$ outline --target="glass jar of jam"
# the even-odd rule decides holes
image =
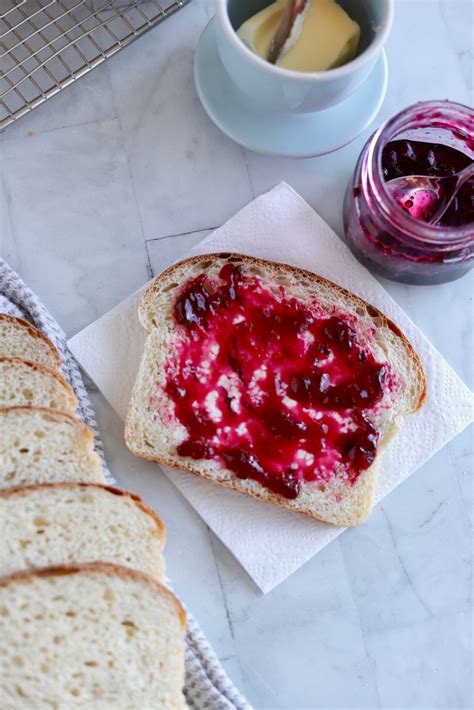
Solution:
[[[459,190],[447,211],[437,224],[431,224],[422,216],[414,217],[395,200],[387,186],[388,181],[404,176],[419,175],[442,177],[454,175],[471,164],[474,157],[474,111],[466,106],[446,101],[418,103],[404,110],[389,120],[369,139],[358,160],[353,178],[348,187],[344,203],[344,225],[347,242],[355,256],[370,269],[392,280],[415,284],[435,284],[455,280],[468,272],[474,263],[474,178],[469,179]]]

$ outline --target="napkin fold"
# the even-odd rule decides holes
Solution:
[[[352,255],[348,248],[306,202],[288,184],[282,183],[249,204],[194,248],[188,255],[230,251],[287,263],[310,270],[339,284],[376,306],[400,326],[419,354],[426,372],[428,387],[427,401],[421,412],[405,421],[401,431],[383,456],[376,495],[378,502],[474,420],[474,396],[433,346],[379,283]],[[255,500],[180,471],[161,467],[209,526],[235,556],[263,592],[269,592],[344,530]],[[68,344],[77,360],[120,416],[124,418],[146,337],[137,317],[137,307],[143,288],[72,338]]]

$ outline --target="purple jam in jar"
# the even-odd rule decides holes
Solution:
[[[447,211],[436,225],[428,223],[429,216],[422,211],[415,217],[396,201],[387,187],[387,181],[404,176],[423,175],[434,177],[449,177],[471,165],[474,159],[474,111],[467,106],[444,101],[420,103],[410,107],[388,121],[371,137],[361,153],[353,178],[347,189],[344,206],[344,223],[346,239],[355,256],[370,269],[390,279],[413,284],[435,284],[455,280],[468,272],[474,264],[474,179],[469,179],[459,190]]]

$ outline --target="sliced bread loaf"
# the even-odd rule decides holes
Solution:
[[[302,269],[235,254],[213,254],[190,258],[167,269],[148,286],[139,306],[139,316],[148,336],[128,412],[125,431],[126,442],[133,453],[159,463],[180,468],[246,494],[337,525],[350,526],[364,521],[371,509],[380,455],[405,417],[422,407],[426,392],[425,377],[418,356],[396,325],[372,306],[330,281]]]
[[[19,358],[54,369],[59,369],[61,366],[61,361],[57,350],[48,338],[36,328],[26,321],[9,315],[0,313],[0,358],[10,358],[14,357]]]
[[[148,576],[120,566],[95,563],[88,565],[44,569],[14,575],[0,579],[0,656],[2,660],[2,681],[0,685],[0,707],[4,710],[30,710],[83,708],[87,710],[131,710],[144,709],[177,710],[185,707],[182,691],[184,680],[184,650],[185,614],[180,604],[171,592]]]
[[[51,483],[67,481],[105,483],[99,456],[93,451],[93,434],[84,424],[69,415],[44,408],[30,407],[12,407],[0,409],[0,489],[12,486],[24,486],[41,483]]]
[[[11,488],[0,492],[0,576],[37,567],[59,566],[100,561],[131,567],[147,574],[160,581],[164,580],[164,562],[162,552],[165,540],[164,525],[155,513],[136,495],[110,487],[90,484],[63,483],[59,484]]]
[[[17,358],[2,358],[0,362],[0,407],[25,406],[32,406],[45,407],[74,415],[77,404],[77,401],[72,389],[57,371],[47,367]]]

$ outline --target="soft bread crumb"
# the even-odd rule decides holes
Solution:
[[[93,449],[93,433],[84,425],[69,415],[43,408],[31,407],[13,407],[0,410],[0,489],[5,487],[66,481],[105,483],[100,459]]]
[[[18,406],[31,406],[44,407],[74,415],[77,404],[77,400],[71,388],[57,372],[47,367],[17,358],[2,358],[0,362],[0,408]]]
[[[83,708],[87,710],[135,710],[139,708],[161,708],[165,710],[186,708],[182,691],[184,680],[184,648],[185,616],[182,608],[171,592],[145,575],[116,565],[92,564],[58,568],[51,568],[10,576],[0,580],[0,655],[2,659],[2,682],[0,686],[0,707],[5,710],[30,710],[34,708]]]
[[[99,561],[113,563],[133,568],[150,575],[160,581],[164,581],[164,561],[162,553],[165,537],[164,526],[160,519],[136,496],[114,488],[90,484],[61,483],[57,484],[22,487],[0,491],[0,538],[3,542],[0,548],[0,576],[27,569]]]
[[[62,366],[58,351],[47,337],[25,320],[4,314],[0,314],[0,358],[8,358],[15,357],[48,367],[54,369],[58,369]]]

